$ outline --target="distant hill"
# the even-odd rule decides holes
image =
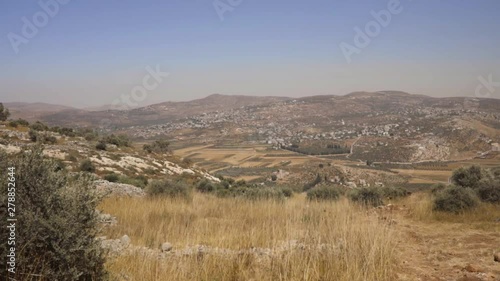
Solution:
[[[304,118],[310,118],[326,112],[335,112],[335,116],[358,114],[362,115],[377,112],[391,111],[397,108],[404,108],[416,106],[436,108],[444,108],[465,107],[468,101],[473,102],[476,110],[495,111],[500,108],[500,100],[494,99],[475,99],[463,97],[437,98],[421,95],[416,95],[400,91],[391,91],[387,90],[375,92],[355,92],[340,96],[332,95],[312,96],[297,98],[266,96],[223,95],[215,94],[196,100],[180,102],[164,102],[128,110],[114,110],[103,107],[87,110],[57,105],[41,103],[4,103],[11,112],[14,119],[20,117],[32,121],[38,119],[51,125],[92,126],[98,126],[104,122],[117,127],[122,127],[161,124],[205,113],[228,111],[251,106],[269,106],[276,105],[286,102],[302,102],[301,106],[297,107],[293,113],[300,114]]]
[[[76,109],[72,107],[53,104],[43,103],[37,103],[15,102],[6,102],[8,103],[3,103],[6,108],[8,108],[11,114],[11,118],[15,119],[20,118],[26,119],[32,121],[40,119],[44,120],[44,116],[63,111],[72,110]]]

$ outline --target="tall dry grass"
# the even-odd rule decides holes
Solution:
[[[476,208],[455,214],[455,213],[442,212],[433,210],[433,196],[429,193],[422,192],[413,194],[407,198],[403,199],[396,204],[407,206],[409,218],[428,223],[438,222],[441,223],[457,223],[466,224],[470,227],[487,230],[495,230],[500,231],[500,224],[498,223],[500,219],[500,205],[481,202]]]
[[[369,215],[365,210],[345,200],[334,202],[307,202],[303,196],[297,196],[284,202],[268,201],[248,201],[237,199],[222,199],[207,195],[195,194],[192,202],[164,199],[110,198],[103,202],[99,209],[118,217],[118,226],[108,229],[105,234],[109,237],[117,238],[125,234],[130,236],[133,244],[156,248],[162,243],[167,241],[173,244],[175,251],[196,244],[236,250],[248,249],[254,247],[276,249],[285,242],[295,240],[307,246],[303,249],[286,250],[267,257],[260,257],[251,253],[220,255],[216,254],[179,256],[161,260],[145,257],[139,254],[133,254],[109,260],[107,266],[115,274],[125,274],[132,280],[314,280],[382,280],[393,280],[395,255],[393,234],[390,228]],[[317,247],[322,244],[335,246],[336,251],[322,250]]]

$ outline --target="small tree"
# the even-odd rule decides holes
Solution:
[[[360,203],[363,205],[376,207],[384,204],[383,203],[382,197],[378,189],[372,188],[367,188],[363,187],[365,188],[356,189],[352,190],[349,194],[349,197],[352,201]]]
[[[106,150],[107,146],[106,148],[106,143],[102,141],[99,141],[96,145],[96,149],[99,150]]]
[[[474,191],[470,188],[466,188],[458,186],[450,186],[439,192],[434,200],[434,210],[440,211],[457,213],[474,208],[479,204],[479,199]]]
[[[0,103],[0,121],[6,121],[9,116],[10,116],[10,113],[8,109],[3,106],[3,103]]]
[[[70,179],[65,171],[55,161],[44,158],[41,146],[19,154],[8,162],[6,155],[0,155],[0,206],[2,210],[6,210],[7,194],[8,183],[13,181],[9,177],[7,167],[15,167],[14,174],[16,186],[16,195],[15,199],[17,224],[16,229],[16,274],[9,275],[12,279],[27,280],[27,273],[38,280],[106,280],[106,272],[104,268],[104,257],[99,242],[95,239],[98,232],[97,225],[97,216],[95,210],[99,202],[99,198],[88,176],[82,175],[75,179]],[[0,247],[2,253],[7,253],[7,243],[2,243]],[[7,237],[7,227],[1,227],[2,237]],[[5,265],[6,254],[2,254],[1,262]]]
[[[79,170],[83,172],[87,172],[91,173],[95,172],[95,167],[91,161],[90,159],[86,159],[82,161],[79,168],[81,169]]]
[[[466,168],[462,167],[454,171],[452,175],[451,179],[454,184],[462,187],[477,188],[482,180],[485,173],[478,165],[474,165]]]

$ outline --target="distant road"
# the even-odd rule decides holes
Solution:
[[[353,154],[354,147],[357,142],[363,137],[361,136],[360,136],[351,144],[350,153],[346,155],[346,158],[349,158],[350,155]]]

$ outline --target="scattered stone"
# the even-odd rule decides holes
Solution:
[[[120,243],[121,241],[122,245],[126,247],[130,245],[131,240],[128,235],[125,235],[120,238]]]
[[[104,180],[95,180],[96,189],[106,195],[117,196],[141,197],[145,196],[145,192],[141,189],[132,185],[119,183],[115,183]]]
[[[166,242],[162,244],[161,247],[162,252],[167,252],[171,251],[173,247],[172,244],[171,244],[167,242]]]
[[[465,270],[469,272],[481,272],[485,271],[478,265],[476,264],[469,264],[465,266],[464,269]]]
[[[494,261],[496,262],[500,262],[500,252],[498,252],[494,254]]]
[[[111,215],[109,214],[102,214],[98,212],[97,214],[98,216],[98,218],[97,218],[99,222],[100,223],[111,226],[113,226],[117,224],[117,219]]]

